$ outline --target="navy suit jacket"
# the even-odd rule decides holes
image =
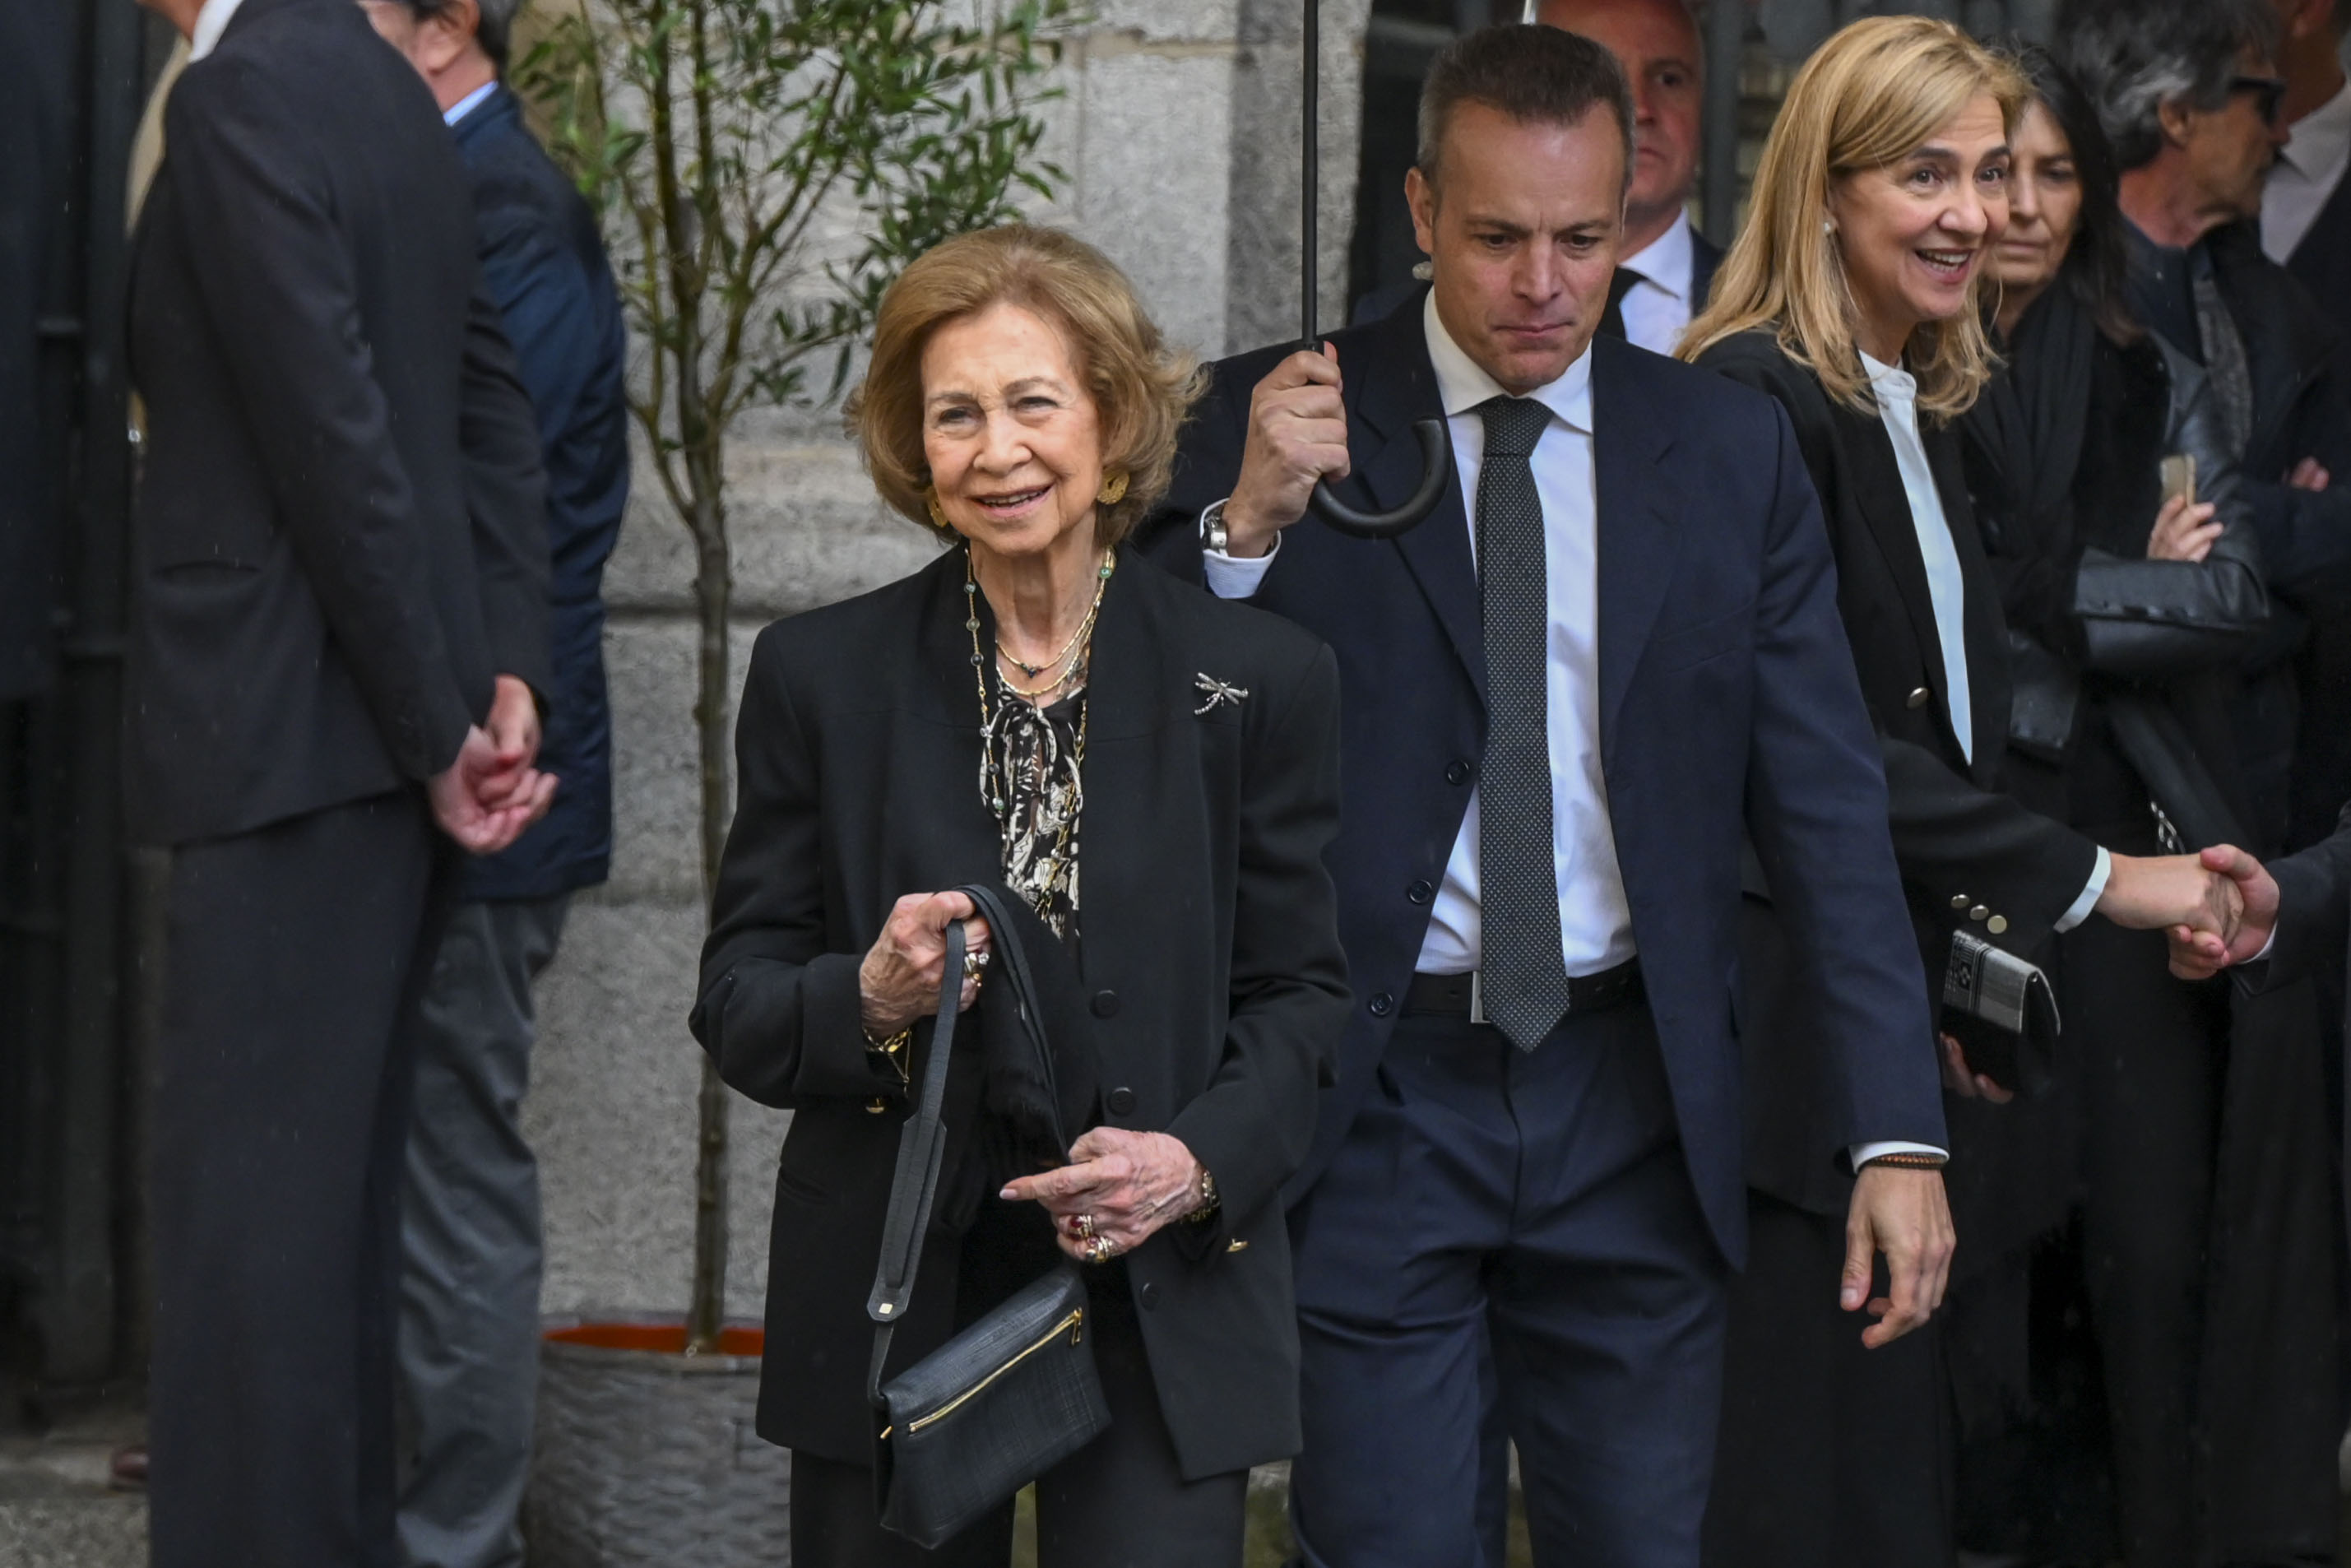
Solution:
[[[582,197],[532,140],[515,96],[500,86],[459,121],[454,131],[471,183],[483,281],[499,313],[537,418],[546,475],[551,672],[538,764],[560,780],[549,813],[505,852],[468,862],[464,894],[472,898],[542,898],[604,881],[611,852],[611,723],[602,652],[601,573],[619,534],[629,486],[624,330],[615,288],[593,215]]]
[[[1794,962],[1820,998],[1819,1031],[1834,1070],[1817,1158],[1832,1165],[1849,1143],[1884,1139],[1943,1145],[1944,1127],[1922,977],[1890,842],[1885,777],[1837,609],[1835,573],[1821,510],[1787,419],[1768,397],[1616,340],[1593,343],[1601,746],[1615,846],[1691,1176],[1719,1244],[1734,1263],[1744,1260],[1746,1219],[1741,1057],[1734,1021],[1743,833],[1791,873],[1778,892]],[[1342,674],[1343,825],[1331,852],[1355,1006],[1340,1049],[1340,1082],[1324,1099],[1314,1153],[1290,1190],[1301,1197],[1327,1164],[1370,1086],[1427,929],[1431,900],[1461,826],[1485,737],[1479,597],[1466,509],[1456,484],[1425,524],[1395,541],[1356,541],[1310,517],[1289,529],[1255,601],[1318,633],[1336,651]],[[1414,488],[1421,467],[1413,421],[1442,412],[1416,302],[1380,322],[1337,332],[1354,470],[1337,488],[1356,506],[1394,506]],[[1171,569],[1198,574],[1197,512],[1233,488],[1253,386],[1288,350],[1270,349],[1223,361],[1186,433],[1175,487],[1150,522],[1149,546]]]

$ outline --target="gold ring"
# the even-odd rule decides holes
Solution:
[[[1081,1239],[1091,1239],[1095,1236],[1095,1226],[1093,1217],[1089,1214],[1082,1214],[1075,1218],[1076,1233]]]
[[[967,949],[963,958],[963,974],[967,978],[978,978],[988,963],[989,954],[984,950],[972,951]]]
[[[1115,1254],[1115,1248],[1110,1238],[1103,1236],[1095,1236],[1089,1241],[1085,1249],[1087,1260],[1090,1263],[1098,1264],[1110,1260]]]

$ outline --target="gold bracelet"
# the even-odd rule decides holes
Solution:
[[[1865,1169],[1871,1166],[1886,1166],[1904,1168],[1940,1170],[1949,1163],[1946,1157],[1924,1153],[1898,1152],[1876,1155],[1864,1164]]]
[[[1200,1170],[1199,1204],[1185,1217],[1185,1223],[1204,1223],[1216,1213],[1221,1203],[1213,1174],[1203,1166]]]
[[[869,1030],[862,1031],[869,1058],[878,1056],[894,1071],[901,1092],[910,1088],[911,1076],[906,1053],[913,1031],[911,1026],[883,1040],[876,1040]]]

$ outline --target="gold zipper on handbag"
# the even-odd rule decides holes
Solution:
[[[1044,1348],[1066,1331],[1073,1346],[1081,1343],[1084,1308],[1072,1311],[1032,1343],[1014,1355],[975,1385],[938,1409],[909,1423],[909,1435],[945,1418],[964,1404],[975,1397],[1021,1363]],[[889,1435],[887,1429],[881,1435],[886,1438]]]

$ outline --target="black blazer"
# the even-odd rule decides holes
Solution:
[[[1280,1186],[1305,1156],[1348,997],[1324,850],[1337,830],[1337,677],[1331,652],[1273,617],[1215,601],[1127,554],[1111,582],[1095,634],[1080,844],[1080,963],[1092,998],[1106,1124],[1176,1135],[1217,1178],[1223,1209],[1216,1227],[1170,1227],[1125,1259],[1169,1429],[1187,1478],[1221,1473],[1292,1454],[1299,1445],[1296,1332]],[[869,1063],[861,1028],[857,971],[898,896],[1001,877],[1000,831],[978,794],[978,715],[959,549],[915,575],[864,596],[770,625],[755,645],[737,730],[740,800],[719,873],[693,1028],[731,1085],[760,1103],[796,1109],[778,1176],[758,1431],[774,1441],[846,1461],[871,1462],[865,1375],[872,1325],[865,1315],[904,1106],[872,1115],[866,1104],[893,1084]],[[893,1354],[908,1362],[939,1343],[951,1323],[956,1239],[935,1231]],[[1203,711],[1203,675],[1249,693]]]
[[[492,308],[478,289],[467,179],[427,89],[346,0],[246,0],[214,53],[186,69],[165,111],[167,152],[144,206],[135,243],[130,320],[132,369],[148,410],[148,443],[134,536],[131,793],[136,828],[164,843],[232,833],[427,778],[449,765],[503,671],[547,689],[546,533],[536,427]]]
[[[2010,695],[2004,618],[1970,508],[1956,430],[1922,421],[1921,432],[1961,569],[1972,740],[1971,762],[1952,729],[1945,674],[1926,570],[1891,440],[1878,418],[1833,402],[1813,374],[1784,356],[1771,334],[1759,329],[1713,346],[1698,363],[1774,396],[1786,410],[1822,502],[1835,555],[1838,606],[1884,758],[1892,835],[1925,976],[1937,998],[1953,930],[1960,927],[2020,954],[2034,948],[2080,894],[2097,860],[2095,843],[1999,791],[2009,727]],[[1753,1110],[1754,1184],[1775,1196],[1826,1211],[1842,1205],[1842,1186],[1803,1156],[1816,1140],[1806,1131],[1820,1114],[1810,1094],[1797,1092],[1806,1075],[1760,1075]],[[1813,999],[1772,993],[1773,967],[1758,956],[1753,932],[1749,948],[1750,1053],[1770,1036],[1789,1036],[1776,1048],[1803,1055]],[[1778,902],[1778,869],[1765,856],[1763,894]]]
[[[1794,960],[1812,979],[1821,1112],[1812,1156],[1827,1170],[1848,1142],[1885,1139],[1938,1143],[1945,1133],[1933,1050],[1886,830],[1885,786],[1834,600],[1834,573],[1816,500],[1784,415],[1768,400],[1622,341],[1597,339],[1591,348],[1597,505],[1600,738],[1613,836],[1693,1186],[1725,1256],[1743,1260],[1747,1216],[1740,1052],[1734,1016],[1743,834],[1784,858]],[[1457,483],[1424,524],[1393,542],[1353,540],[1310,518],[1288,529],[1256,600],[1331,642],[1344,681],[1345,825],[1333,854],[1352,981],[1363,1001],[1342,1042],[1342,1071],[1299,1190],[1324,1166],[1367,1092],[1428,927],[1431,902],[1463,821],[1484,743],[1484,657],[1468,511]],[[1398,504],[1422,472],[1414,421],[1441,409],[1417,307],[1337,334],[1353,466],[1340,493],[1357,507]],[[1224,361],[1186,433],[1175,494],[1155,519],[1155,550],[1176,570],[1199,574],[1198,509],[1231,492],[1244,447],[1250,392],[1286,348]]]
[[[2283,265],[2333,322],[2334,377],[2338,386],[2351,385],[2351,332],[2344,329],[2351,325],[2351,179],[2340,179]]]

